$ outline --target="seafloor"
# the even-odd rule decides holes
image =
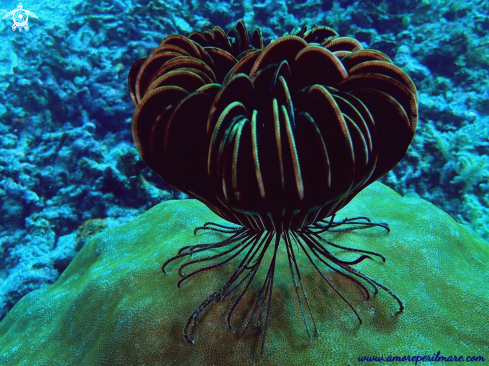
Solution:
[[[35,289],[54,282],[89,238],[100,231],[126,223],[161,201],[184,197],[153,174],[139,158],[132,142],[130,125],[133,108],[127,89],[126,77],[133,61],[146,56],[166,35],[173,33],[187,34],[193,30],[218,25],[225,29],[241,17],[252,30],[254,25],[260,25],[267,43],[298,26],[318,24],[331,26],[342,35],[355,37],[367,48],[375,48],[387,54],[412,77],[419,91],[419,127],[413,142],[402,162],[381,180],[402,195],[420,196],[444,210],[460,223],[467,225],[485,239],[489,240],[489,35],[489,3],[485,1],[406,0],[372,1],[304,1],[266,0],[262,2],[244,1],[138,1],[134,0],[94,1],[55,1],[23,2],[24,7],[39,16],[29,18],[30,31],[11,31],[11,18],[3,19],[0,27],[0,321],[22,296]],[[0,13],[5,14],[12,9],[2,8]]]

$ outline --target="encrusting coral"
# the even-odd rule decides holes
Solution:
[[[405,304],[405,312],[397,317],[392,315],[397,307],[384,291],[364,302],[362,288],[332,272],[326,275],[346,295],[363,319],[362,325],[334,292],[319,278],[305,258],[297,257],[298,265],[306,263],[301,271],[319,333],[308,339],[292,284],[285,250],[279,252],[274,285],[274,295],[264,354],[260,355],[260,343],[248,332],[241,340],[238,333],[228,330],[224,314],[232,302],[227,300],[206,309],[193,329],[194,345],[188,344],[183,337],[182,327],[201,300],[220,287],[234,269],[233,265],[197,275],[177,289],[177,264],[169,265],[167,276],[161,273],[161,264],[184,245],[222,240],[222,233],[202,232],[193,237],[191,230],[207,221],[224,222],[196,200],[167,201],[155,207],[127,225],[103,232],[89,241],[55,284],[33,291],[17,303],[0,325],[0,364],[5,366],[18,365],[235,365],[245,364],[282,365],[353,365],[360,356],[431,356],[439,351],[441,356],[489,356],[489,292],[489,248],[484,241],[428,202],[417,198],[403,198],[380,183],[374,183],[337,214],[338,218],[351,217],[367,212],[372,220],[389,223],[391,232],[378,228],[342,233],[324,233],[337,244],[382,252],[388,261],[360,263],[356,268],[377,279],[396,292]],[[348,258],[349,254],[338,252],[339,257]],[[239,319],[234,319],[233,325],[239,326]]]

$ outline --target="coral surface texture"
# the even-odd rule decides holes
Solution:
[[[264,351],[251,328],[239,339],[250,298],[245,298],[232,319],[233,331],[227,328],[226,315],[233,301],[228,299],[210,306],[199,316],[198,323],[190,329],[195,345],[188,344],[183,337],[183,329],[188,317],[208,295],[220,287],[236,267],[230,264],[195,276],[178,287],[178,263],[170,264],[166,275],[161,272],[161,264],[185,245],[223,240],[227,234],[202,231],[193,236],[193,228],[209,221],[227,224],[196,200],[166,201],[154,207],[130,223],[101,233],[89,240],[61,276],[55,283],[33,291],[19,301],[0,324],[0,365],[39,365],[345,365],[357,364],[360,356],[385,356],[432,355],[439,351],[442,356],[481,356],[489,359],[489,292],[489,250],[486,243],[475,233],[456,223],[451,217],[425,200],[401,196],[380,183],[374,183],[363,191],[345,208],[338,213],[338,218],[366,215],[375,222],[387,222],[391,229],[390,234],[378,227],[348,232],[322,234],[334,243],[382,253],[388,261],[363,261],[354,267],[391,289],[402,299],[406,308],[401,315],[395,316],[398,306],[389,295],[382,291],[368,301],[363,300],[364,293],[359,286],[333,272],[324,272],[330,281],[348,298],[363,320],[361,326],[351,310],[315,271],[307,258],[296,255],[318,332],[308,322],[313,337],[308,336],[297,300],[285,250],[279,253],[275,276],[271,314]],[[348,260],[350,254],[332,248],[337,256]],[[262,282],[258,280],[249,293],[256,292]]]

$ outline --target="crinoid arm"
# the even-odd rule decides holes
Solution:
[[[338,297],[353,313],[361,325],[362,319],[350,299],[352,294],[342,292],[334,283],[331,276],[336,274],[357,285],[363,295],[363,300],[368,301],[382,289],[397,301],[399,306],[398,315],[404,310],[402,301],[389,289],[375,280],[352,267],[364,260],[378,258],[381,262],[385,262],[384,256],[375,252],[338,245],[319,235],[325,232],[344,232],[375,227],[379,227],[389,231],[388,225],[384,223],[372,223],[367,217],[355,217],[338,221],[319,221],[314,224],[294,231],[277,232],[252,230],[243,227],[227,226],[209,222],[195,229],[195,233],[204,230],[232,235],[222,241],[206,244],[198,244],[182,248],[178,253],[163,264],[162,269],[164,273],[169,264],[180,259],[187,259],[177,268],[181,278],[178,283],[179,287],[190,278],[207,271],[227,266],[231,269],[231,275],[223,285],[204,300],[188,318],[183,331],[184,338],[190,343],[194,344],[193,329],[198,323],[205,309],[215,302],[229,300],[226,317],[227,326],[231,330],[236,330],[240,339],[250,332],[261,338],[260,344],[262,352],[265,344],[271,311],[274,279],[280,246],[284,244],[291,278],[291,289],[295,294],[307,335],[311,338],[319,332],[301,271],[305,265],[311,265],[318,277],[328,285]],[[358,256],[351,260],[341,260],[334,252],[339,250]],[[302,260],[297,260],[300,255]]]

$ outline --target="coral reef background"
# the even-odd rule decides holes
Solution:
[[[132,142],[130,126],[133,109],[126,86],[127,72],[134,61],[145,56],[169,33],[185,34],[217,25],[225,29],[241,17],[251,30],[256,25],[261,27],[267,43],[298,26],[318,24],[331,26],[343,36],[353,36],[365,46],[383,51],[410,75],[419,90],[419,128],[412,145],[403,161],[381,181],[405,196],[420,196],[441,208],[459,222],[475,230],[487,241],[489,237],[489,5],[487,1],[424,0],[420,1],[396,0],[381,1],[321,0],[210,1],[196,0],[141,1],[129,0],[61,2],[56,1],[24,1],[23,6],[37,15],[39,19],[29,18],[30,31],[12,32],[12,18],[3,19],[0,26],[0,321],[22,296],[57,279],[89,237],[105,229],[126,223],[156,204],[165,200],[186,198],[152,173],[139,158]],[[17,7],[17,1],[0,3],[0,15]]]

